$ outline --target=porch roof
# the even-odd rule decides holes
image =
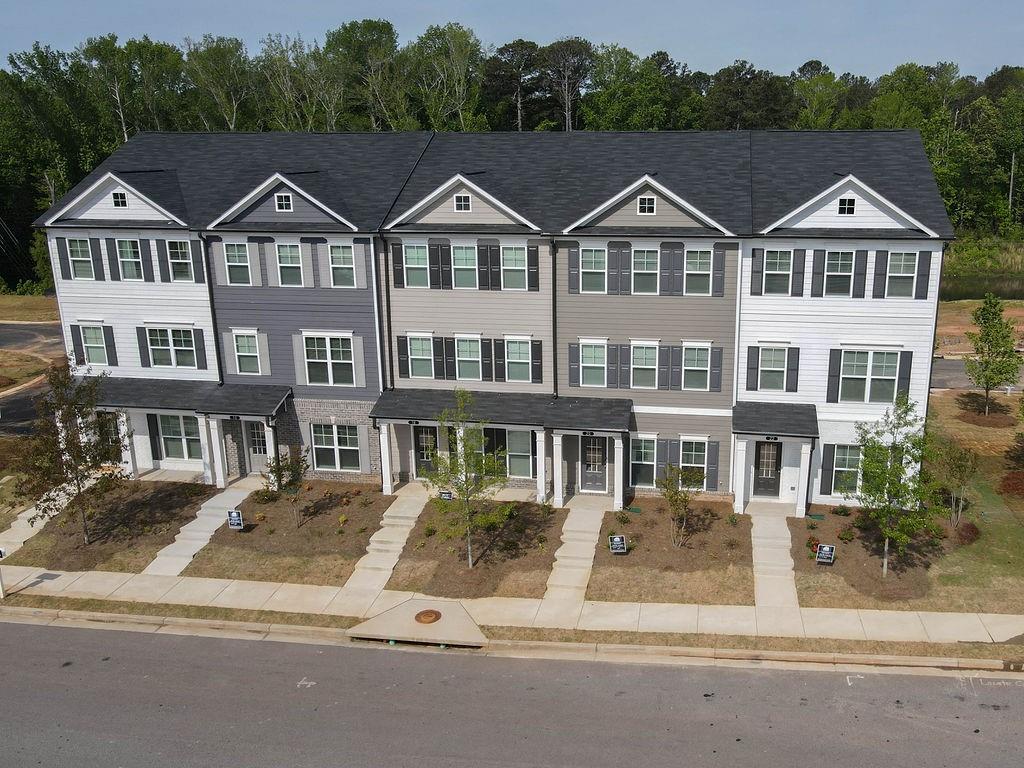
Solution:
[[[134,378],[105,377],[100,382],[98,404],[102,407],[193,411],[197,413],[268,417],[274,416],[291,391],[290,386],[228,383],[220,384],[215,381],[192,381]]]
[[[748,401],[735,403],[732,417],[734,434],[760,434],[793,437],[811,437],[815,438],[819,436],[816,408],[813,404],[802,404],[771,402],[758,402]]]

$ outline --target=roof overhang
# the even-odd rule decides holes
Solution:
[[[288,385],[264,385],[237,383],[219,383],[215,381],[182,381],[104,376],[100,381],[97,405],[102,408],[145,408],[153,410],[175,410],[231,416],[275,417],[292,392]]]
[[[213,229],[223,222],[238,214],[260,196],[278,184],[284,184],[306,199],[312,204],[330,216],[355,231],[359,231],[357,227],[345,218],[318,200],[280,173],[275,173],[208,225],[207,229]]]
[[[112,180],[130,191],[144,202],[167,217],[171,221],[187,228],[186,223],[146,196],[112,172],[107,172],[82,192],[46,220],[43,226],[51,226],[67,212],[82,200],[104,184]]]
[[[454,186],[461,185],[465,186],[503,212],[518,221],[531,230],[540,231],[539,227],[461,174],[456,174],[404,212],[385,225],[384,229],[390,229],[414,215],[434,201]]]
[[[783,437],[817,438],[819,434],[816,407],[812,404],[804,404],[758,401],[741,401],[733,405],[732,420],[732,434],[750,434]]]

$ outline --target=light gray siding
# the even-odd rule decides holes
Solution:
[[[587,223],[594,225],[642,227],[700,227],[704,225],[669,200],[661,193],[647,186],[629,196],[615,208]],[[641,196],[654,196],[656,200],[656,215],[641,215],[637,213],[637,198]]]
[[[520,222],[504,213],[474,191],[460,185],[441,194],[439,198],[409,219],[413,223],[436,224],[514,224],[522,227]],[[468,194],[471,198],[471,212],[455,212],[454,207],[454,198],[455,194]]]

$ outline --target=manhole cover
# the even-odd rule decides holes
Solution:
[[[437,622],[441,617],[440,611],[433,609],[426,609],[415,614],[415,621],[424,624],[431,624]]]

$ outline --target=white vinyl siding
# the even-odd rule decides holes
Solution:
[[[708,250],[687,250],[685,256],[684,294],[689,295],[711,295],[711,287],[712,252]]]
[[[304,343],[307,381],[310,385],[339,386],[354,386],[355,380],[352,339],[348,337],[336,336],[307,335],[302,338]]]
[[[86,239],[67,239],[67,245],[70,262],[72,279],[82,279],[91,280],[95,279],[89,241]]]
[[[352,288],[356,287],[355,268],[354,262],[353,245],[329,245],[329,252],[332,287],[341,287]]]
[[[311,424],[313,451],[313,469],[320,470],[358,472],[360,469],[358,428],[356,426],[323,424]]]
[[[605,249],[587,248],[582,248],[580,252],[581,279],[580,286],[581,293],[606,293],[606,276],[607,254]]]
[[[638,249],[632,251],[632,294],[657,294],[659,290],[659,251],[651,249]]]
[[[411,378],[421,378],[430,379],[434,378],[433,361],[432,336],[408,336],[409,362],[409,373]]]
[[[580,343],[580,382],[582,386],[606,387],[606,344]]]

